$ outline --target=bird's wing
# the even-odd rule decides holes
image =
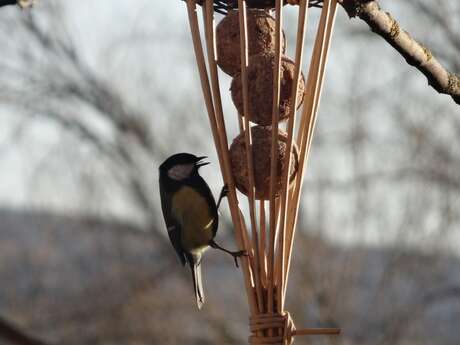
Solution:
[[[185,260],[184,251],[183,251],[180,243],[181,243],[180,235],[181,231],[179,226],[174,225],[169,227],[168,228],[168,234],[171,242],[175,250],[178,255],[182,265],[184,266],[186,262]]]
[[[196,186],[198,191],[209,203],[210,210],[212,217],[214,220],[212,224],[213,228],[213,236],[215,236],[217,231],[219,220],[219,216],[217,211],[216,202],[212,193],[208,185],[204,179],[200,176],[199,175],[197,181]]]
[[[182,264],[185,265],[186,261],[184,252],[181,245],[181,229],[180,225],[175,222],[173,217],[171,213],[172,207],[171,202],[171,198],[168,193],[163,190],[160,183],[160,192],[162,208],[164,219],[166,224],[169,237],[171,242]]]

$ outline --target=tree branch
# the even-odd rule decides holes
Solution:
[[[9,5],[13,5],[17,4],[17,1],[15,0],[0,0],[0,7],[6,6]]]
[[[9,322],[2,318],[0,318],[0,339],[3,339],[12,344],[19,345],[49,345],[45,343],[26,334],[15,326]]]
[[[400,28],[399,24],[389,13],[382,10],[376,0],[338,0],[348,14],[350,18],[358,17],[367,23],[373,32],[381,36],[405,58],[407,63],[415,67],[427,77],[429,83],[434,89],[440,93],[450,95],[457,104],[460,104],[460,76],[449,71],[435,58],[430,50],[411,37],[409,33]]]
[[[33,6],[35,2],[35,0],[0,0],[0,7],[6,6],[9,5],[14,5],[16,4],[19,5],[22,9]]]

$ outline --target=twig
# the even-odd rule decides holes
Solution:
[[[17,4],[17,1],[15,0],[0,0],[0,7],[11,5],[13,5]]]
[[[311,91],[306,98],[297,137],[300,150],[299,168],[292,193],[292,205],[289,226],[287,232],[288,236],[287,241],[288,245],[285,269],[285,286],[287,286],[291,255],[298,214],[300,204],[300,195],[304,178],[305,169],[305,165],[308,160],[313,134],[315,127],[318,108],[321,95],[324,78],[325,68],[327,60],[335,18],[337,2],[336,0],[329,0],[324,2],[313,51],[309,73],[308,75],[306,89]]]
[[[268,313],[274,313],[274,304],[275,298],[274,293],[275,263],[275,243],[278,226],[277,226],[276,197],[276,182],[277,178],[278,150],[277,152],[279,136],[278,130],[280,107],[281,68],[282,44],[283,9],[281,0],[276,0],[276,25],[275,58],[273,68],[273,83],[272,118],[272,127],[271,125],[272,135],[270,161],[270,196],[269,201],[270,209],[269,224],[270,234],[268,260]],[[281,313],[281,300],[277,299],[277,311]],[[271,330],[269,330],[269,336],[271,336]]]
[[[223,119],[223,115],[220,111],[220,105],[216,114],[212,97],[211,87],[207,72],[203,48],[201,42],[199,26],[196,11],[196,0],[188,0],[186,1],[190,27],[196,60],[199,71],[201,84],[206,106],[215,144],[219,159],[219,163],[224,176],[225,181],[229,187],[229,192],[228,199],[233,223],[235,226],[237,240],[240,247],[246,248],[245,233],[244,220],[241,216],[239,211],[234,182],[231,174],[228,147],[220,140],[226,139],[226,136]],[[245,257],[242,261],[242,268],[248,297],[248,301],[252,314],[257,310],[257,303],[252,292],[251,274],[249,258]],[[209,31],[209,27],[207,24],[208,30],[208,43],[216,44],[213,35],[213,31]],[[212,78],[214,86],[213,91],[217,94],[216,82],[218,82],[217,78]],[[212,71],[216,69],[216,61],[214,56],[211,66]],[[214,77],[218,76],[213,73]]]
[[[0,339],[6,340],[6,341],[16,345],[49,345],[42,341],[32,337],[26,334],[8,321],[0,317]]]
[[[239,17],[240,39],[240,45],[241,77],[243,92],[245,140],[246,159],[248,170],[248,198],[252,236],[252,241],[255,252],[254,257],[255,270],[254,271],[254,278],[259,309],[259,312],[263,312],[263,299],[260,274],[260,258],[259,245],[256,215],[255,196],[254,163],[253,165],[252,130],[248,120],[252,114],[249,113],[249,100],[248,77],[247,71],[248,63],[248,36],[247,27],[246,4],[245,0],[238,0]]]
[[[282,232],[280,246],[280,252],[279,257],[280,261],[279,280],[280,291],[281,295],[279,297],[284,304],[284,294],[286,277],[284,268],[285,264],[286,242],[287,235],[286,224],[289,223],[288,210],[292,206],[288,204],[289,196],[291,168],[291,153],[293,149],[293,143],[295,139],[293,138],[298,102],[298,95],[299,83],[301,76],[301,69],[303,56],[307,17],[308,0],[302,0],[299,5],[299,9],[295,61],[295,65],[291,99],[292,109],[288,115],[287,136],[285,162],[285,167],[282,176],[282,188],[280,210],[281,217],[280,221]]]
[[[17,4],[17,1],[15,0],[0,0],[0,7],[6,6],[9,5],[13,5]]]
[[[35,0],[0,0],[0,7],[6,6],[9,5],[19,5],[22,9],[33,6],[35,2]]]
[[[339,0],[339,2],[344,8],[351,18],[358,17],[367,23],[373,32],[381,36],[405,58],[407,63],[415,67],[428,78],[428,83],[437,91],[442,94],[450,95],[457,104],[460,104],[460,76],[447,70],[433,55],[431,51],[413,38],[405,30],[401,29],[397,21],[389,13],[382,10],[376,0]]]

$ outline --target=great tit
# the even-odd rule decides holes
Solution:
[[[203,290],[201,274],[201,263],[202,255],[207,248],[212,247],[223,251],[233,256],[236,266],[238,266],[237,257],[245,255],[245,251],[230,251],[218,245],[214,240],[218,226],[218,209],[222,199],[228,194],[225,185],[222,190],[217,205],[209,187],[205,181],[199,174],[199,169],[210,162],[203,162],[206,156],[199,157],[188,153],[179,153],[171,156],[162,163],[159,168],[159,182],[162,210],[170,240],[181,261],[182,265],[189,264],[193,278],[193,283],[197,304],[200,310],[205,300]]]

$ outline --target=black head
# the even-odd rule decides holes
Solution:
[[[178,181],[184,180],[197,173],[199,168],[205,165],[209,164],[209,162],[202,162],[203,159],[207,158],[206,156],[202,156],[198,157],[192,154],[186,153],[179,153],[171,156],[162,163],[159,168],[161,174],[170,178],[171,179]]]

